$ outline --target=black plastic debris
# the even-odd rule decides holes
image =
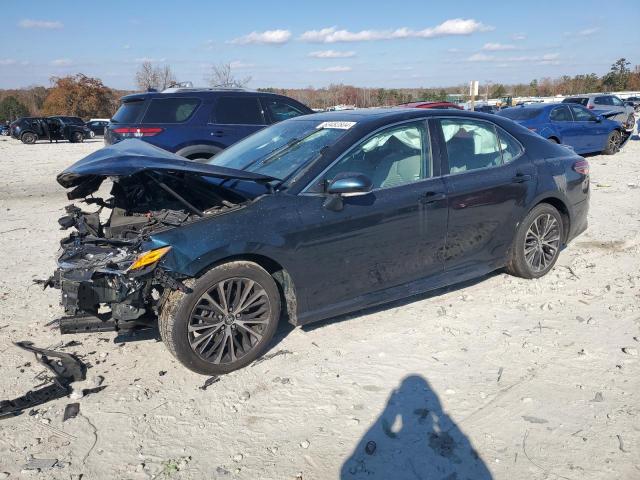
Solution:
[[[17,342],[15,345],[34,354],[37,361],[46,367],[53,375],[50,384],[36,390],[30,390],[24,395],[15,399],[0,401],[0,419],[11,416],[20,415],[23,411],[56,399],[64,397],[71,392],[70,383],[84,380],[86,375],[86,367],[76,356],[66,353],[34,347],[32,342]]]
[[[76,418],[79,413],[80,407],[79,403],[71,403],[66,406],[64,411],[63,418],[63,422],[69,419]]]
[[[219,376],[213,376],[209,378],[205,381],[205,383],[200,387],[198,387],[202,390],[206,390],[207,388],[220,380]]]
[[[365,451],[368,455],[372,455],[375,453],[377,446],[375,442],[373,441],[368,441],[365,447]]]

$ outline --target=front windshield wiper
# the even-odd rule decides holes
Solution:
[[[274,160],[294,147],[321,130],[315,129],[300,137],[295,137],[291,139],[283,145],[260,157],[246,165],[242,170],[249,170],[250,167],[256,165],[265,165]]]

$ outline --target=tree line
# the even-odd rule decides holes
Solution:
[[[24,116],[69,115],[85,118],[110,118],[117,108],[121,96],[134,92],[113,89],[105,86],[101,80],[79,73],[75,75],[60,77],[51,77],[51,87],[35,86],[22,89],[0,90],[0,121],[12,120]],[[313,108],[323,109],[342,104],[360,107],[387,106],[416,101],[443,101],[454,93],[466,101],[468,93],[468,84],[438,88],[365,88],[341,84],[333,84],[323,88],[310,87],[299,89],[273,88],[261,88],[257,90],[272,92],[290,96]],[[640,65],[631,70],[630,63],[624,57],[614,62],[606,74],[599,76],[595,73],[536,79],[527,84],[502,84],[480,85],[480,97],[499,98],[507,95],[518,96],[551,96],[631,90],[640,92]],[[155,65],[145,61],[137,71],[134,79],[139,91],[159,90],[178,84],[176,76],[169,65]],[[252,77],[240,78],[234,75],[232,65],[223,63],[212,67],[206,82],[213,87],[245,87]]]

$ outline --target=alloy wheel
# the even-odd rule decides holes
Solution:
[[[621,142],[621,138],[619,133],[617,132],[613,132],[610,136],[608,141],[609,143],[609,150],[613,152],[615,152],[619,149]]]
[[[533,271],[538,272],[545,270],[553,262],[559,251],[560,241],[560,228],[558,220],[553,216],[548,213],[544,213],[535,218],[529,227],[525,236],[524,247],[524,252],[525,260]]]
[[[206,362],[217,364],[227,364],[234,363],[255,348],[261,341],[270,321],[270,301],[264,288],[256,281],[246,278],[239,277],[222,280],[201,295],[190,316],[188,326],[189,343],[193,351]]]

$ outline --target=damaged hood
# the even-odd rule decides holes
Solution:
[[[88,180],[113,176],[118,177],[125,177],[148,171],[184,173],[226,179],[248,180],[262,183],[278,179],[256,173],[201,163],[189,160],[138,139],[128,139],[101,149],[85,157],[69,167],[57,176],[58,183],[66,188],[75,187]]]

